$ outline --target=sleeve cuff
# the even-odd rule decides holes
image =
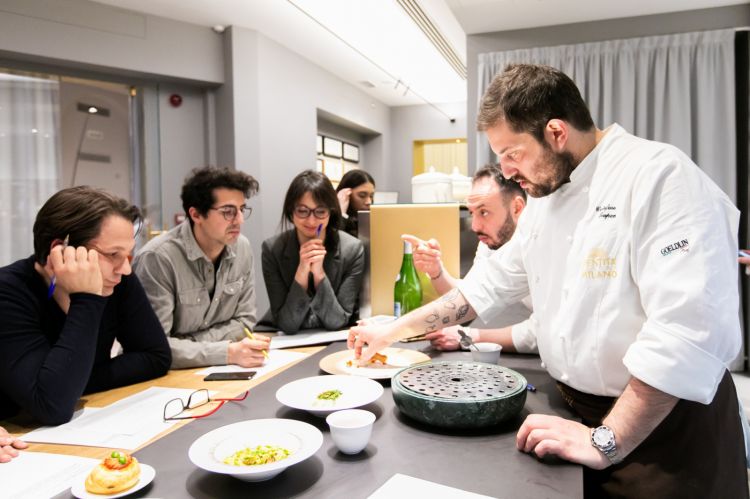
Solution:
[[[228,349],[229,341],[218,341],[214,342],[189,342],[189,345],[183,346],[172,347],[172,369],[179,369],[228,364]]]
[[[520,353],[538,353],[536,336],[531,327],[531,319],[528,319],[520,323],[516,324],[511,327],[511,338],[516,351]]]
[[[708,405],[713,399],[727,368],[724,362],[698,346],[665,329],[647,325],[639,334],[637,341],[629,347],[623,359],[624,364],[632,376],[657,389],[679,398]]]

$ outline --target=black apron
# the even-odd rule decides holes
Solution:
[[[673,499],[749,499],[748,479],[743,432],[739,415],[739,408],[735,387],[729,372],[727,370],[710,405],[680,399],[669,414],[640,445],[620,463],[603,470],[593,470],[584,466],[584,498],[589,499],[606,498]],[[582,419],[583,424],[592,427],[599,426],[615,402],[615,398],[587,394],[558,382],[558,387],[565,400]]]

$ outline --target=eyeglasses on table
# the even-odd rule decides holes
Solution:
[[[233,401],[244,401],[248,395],[249,391],[245,391],[242,395],[234,398],[212,398],[207,389],[199,389],[190,394],[186,403],[180,398],[176,398],[167,402],[164,407],[163,417],[164,421],[194,419],[207,417],[218,411],[226,402]],[[206,406],[205,410],[183,415],[184,412],[194,410]],[[210,407],[210,403],[217,403],[215,407]]]

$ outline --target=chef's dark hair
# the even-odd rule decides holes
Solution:
[[[482,99],[477,120],[477,130],[485,131],[496,126],[499,122],[504,121],[516,133],[528,133],[535,137],[540,143],[544,143],[544,130],[550,119],[561,119],[580,131],[590,131],[594,126],[589,110],[576,85],[565,73],[549,66],[524,64],[511,64],[492,80]]]

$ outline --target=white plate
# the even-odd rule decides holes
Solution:
[[[320,369],[331,374],[351,375],[374,379],[389,379],[403,368],[419,363],[429,361],[430,357],[423,353],[415,350],[390,347],[379,352],[387,357],[387,364],[383,365],[376,362],[359,368],[354,356],[354,350],[344,350],[330,354],[322,358],[319,364]],[[351,367],[347,364],[351,362]]]
[[[324,375],[296,380],[281,387],[276,393],[277,400],[286,406],[307,411],[317,416],[324,417],[335,411],[356,408],[368,404],[378,399],[383,393],[383,387],[377,382],[367,378],[344,375]],[[317,398],[319,394],[329,390],[339,390],[342,394],[335,400],[321,400]]]
[[[217,473],[228,474],[245,481],[261,481],[270,479],[283,471],[288,467],[304,460],[313,455],[323,444],[323,434],[312,425],[300,421],[285,419],[259,419],[245,421],[224,426],[211,431],[198,438],[189,448],[189,458],[197,466],[205,470]],[[269,464],[249,466],[237,466],[224,464],[222,460],[237,451],[248,447],[253,448],[259,445],[270,445],[283,447],[291,452],[287,458]]]
[[[71,488],[71,494],[75,497],[81,499],[96,499],[109,498],[111,499],[123,497],[133,493],[147,486],[154,478],[156,473],[153,467],[139,462],[141,470],[139,481],[131,488],[116,494],[94,494],[85,490],[85,481],[89,473],[87,473],[77,480]]]

